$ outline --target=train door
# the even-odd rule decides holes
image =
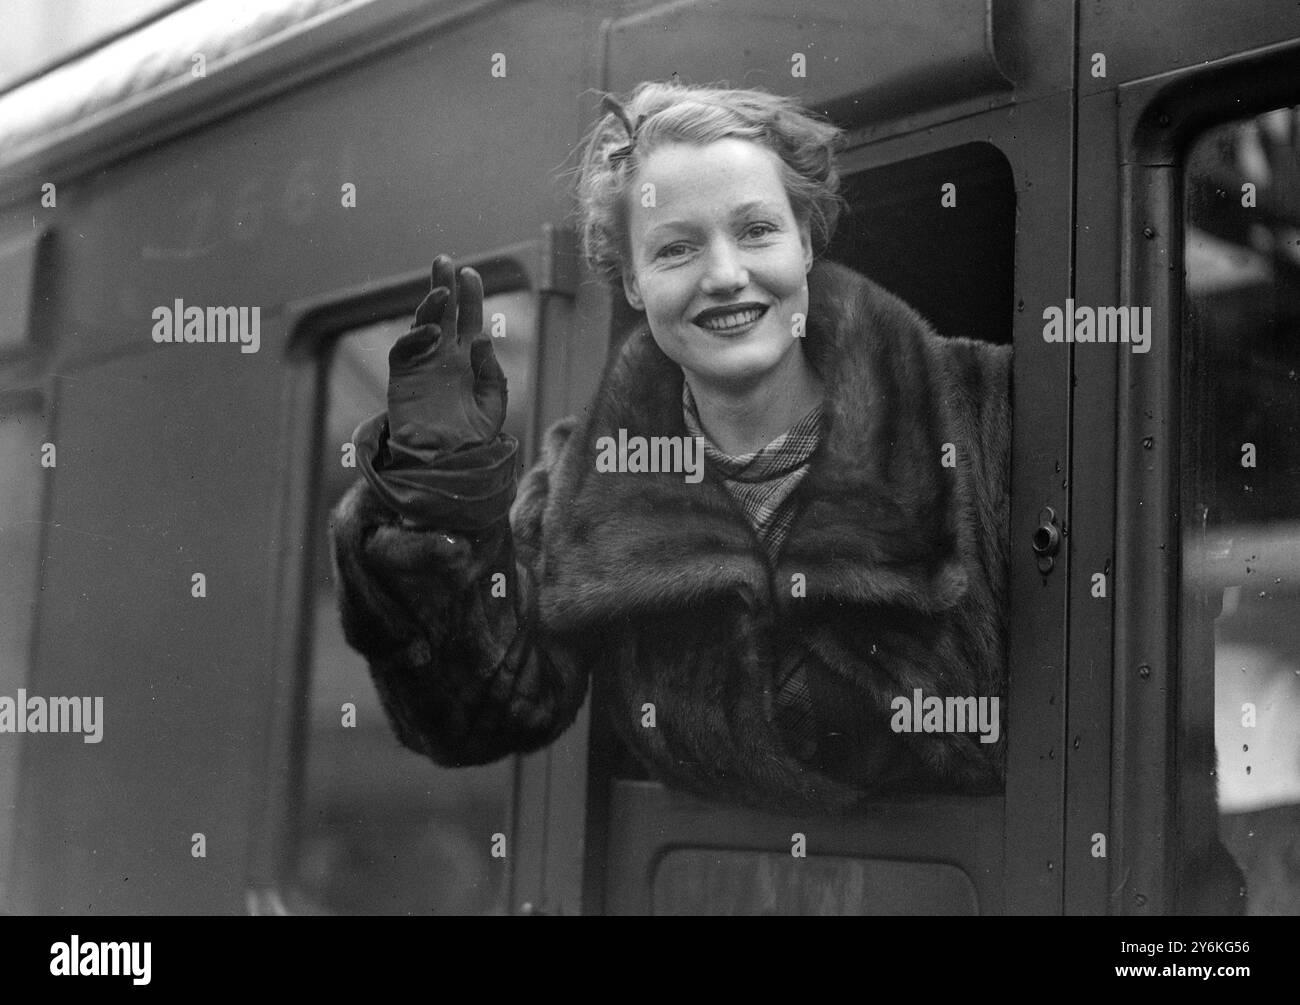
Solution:
[[[974,5],[953,3],[942,17],[927,8],[923,20],[905,3],[839,4],[793,19],[784,4],[760,5],[741,21],[699,5],[674,5],[609,22],[604,39],[605,88],[616,92],[675,72],[692,81],[725,79],[798,94],[852,130],[845,165],[853,208],[830,255],[867,272],[909,299],[944,333],[1014,343],[1013,542],[1009,781],[1004,796],[886,800],[850,820],[790,818],[701,802],[650,782],[621,757],[603,724],[599,681],[595,681],[589,737],[569,733],[553,747],[547,799],[585,812],[586,827],[575,833],[572,814],[547,829],[549,855],[527,879],[527,908],[554,913],[1053,913],[1062,910],[1065,736],[1065,609],[1069,554],[1035,555],[1035,534],[1057,541],[1066,527],[1069,361],[1040,338],[1042,305],[1064,302],[1070,291],[1072,25],[1066,16],[1022,24],[988,20]],[[792,857],[793,836],[802,835],[807,859]]]
[[[1143,340],[1124,345],[1075,344],[1075,570],[1071,597],[1071,721],[1109,722],[1113,762],[1083,756],[1072,761],[1069,836],[1075,876],[1067,908],[1141,915],[1192,912],[1295,913],[1299,878],[1293,866],[1300,783],[1300,676],[1295,620],[1296,372],[1297,126],[1300,19],[1291,5],[1209,3],[1191,21],[1181,4],[1158,2],[1116,12],[1085,5],[1080,8],[1078,304],[1124,308],[1150,320]],[[1107,835],[1107,858],[1088,861],[1088,831]],[[1114,695],[1093,687],[1110,657]],[[1110,779],[1109,827],[1100,828],[1104,805],[1089,794],[1105,792]],[[1114,639],[1101,631],[1107,607],[1114,605]],[[1103,598],[1088,582],[1099,573],[1108,588]]]

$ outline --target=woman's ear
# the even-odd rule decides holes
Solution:
[[[803,251],[805,270],[805,274],[811,270],[814,259],[811,240],[811,228],[809,220],[806,218],[799,222],[799,229],[800,239]]]
[[[634,274],[630,276],[629,271],[625,269],[622,273],[622,282],[626,298],[630,306],[637,311],[644,311],[644,302],[641,297],[638,283]]]

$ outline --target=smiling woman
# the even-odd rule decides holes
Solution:
[[[475,272],[435,260],[431,292],[390,354],[388,410],[357,429],[358,461],[365,477],[339,502],[333,527],[345,637],[364,655],[398,738],[444,765],[476,764],[547,745],[573,722],[594,673],[615,731],[654,776],[701,795],[796,811],[844,811],[881,792],[996,792],[1002,784],[1006,728],[895,729],[895,701],[921,693],[949,703],[1004,710],[1010,348],[939,336],[903,301],[848,268],[820,260],[839,216],[838,130],[787,99],[757,91],[645,83],[621,103],[609,98],[584,147],[578,189],[585,249],[593,269],[611,279],[637,315],[588,410],[551,428],[540,461],[515,489],[513,439],[500,433],[507,384],[482,328],[482,286]],[[684,478],[668,464],[608,463],[608,444],[694,441],[704,445],[704,478]]]
[[[757,450],[822,402],[824,390],[794,334],[807,315],[807,274],[813,262],[809,223],[797,220],[781,183],[779,157],[747,140],[727,138],[702,146],[678,143],[660,147],[646,158],[638,177],[654,199],[633,202],[629,227],[630,263],[622,278],[629,305],[643,312],[658,345],[683,371],[699,409],[703,428],[715,444],[735,455]]]

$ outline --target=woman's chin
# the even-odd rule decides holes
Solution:
[[[740,358],[725,361],[729,365],[717,365],[723,361],[715,361],[713,365],[705,369],[696,370],[696,374],[707,384],[737,390],[753,386],[760,383],[776,369],[777,361],[772,360],[769,355],[748,354],[750,358]]]

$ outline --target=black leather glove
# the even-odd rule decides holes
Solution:
[[[516,488],[514,461],[518,441],[500,432],[507,404],[506,378],[494,354],[490,338],[482,333],[483,296],[481,279],[473,269],[461,269],[459,278],[450,257],[438,255],[433,264],[431,291],[417,309],[411,330],[394,344],[389,355],[388,412],[363,423],[353,435],[362,472],[383,499],[410,524],[431,529],[478,530],[507,516]]]
[[[506,378],[494,354],[490,338],[482,334],[483,296],[482,280],[474,269],[462,269],[459,277],[454,277],[452,261],[440,255],[433,264],[432,290],[417,308],[411,330],[396,341],[389,353],[388,411],[390,452],[397,467],[409,458],[422,465],[429,451],[456,451],[491,441],[499,432],[506,413],[507,393]]]

